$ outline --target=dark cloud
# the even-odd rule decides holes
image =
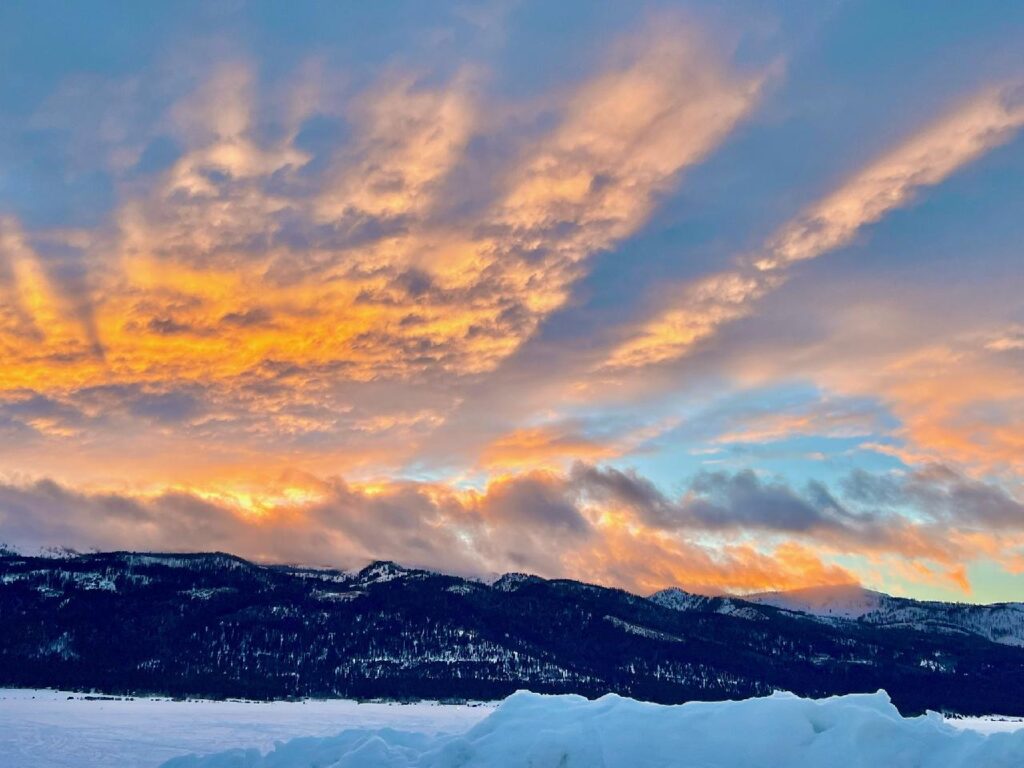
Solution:
[[[801,542],[821,544],[853,554],[893,554],[910,561],[941,566],[966,590],[962,563],[976,554],[962,528],[947,522],[912,520],[910,514],[852,511],[846,507],[882,498],[920,504],[938,497],[921,493],[919,486],[932,481],[945,488],[946,508],[971,505],[968,519],[1003,520],[1022,511],[1019,502],[942,469],[912,480],[909,487],[879,496],[879,479],[856,474],[846,481],[842,504],[824,485],[812,483],[800,493],[779,480],[764,480],[750,471],[701,473],[678,500],[670,500],[637,473],[579,464],[568,474],[535,472],[495,482],[480,494],[458,494],[443,485],[402,481],[366,490],[339,480],[313,481],[317,502],[276,505],[264,513],[178,491],[138,498],[122,494],[76,492],[49,480],[26,484],[0,484],[0,539],[25,550],[64,546],[79,549],[223,550],[262,560],[351,567],[378,557],[458,573],[477,575],[519,569],[550,576],[580,575],[578,568],[589,568],[590,578],[628,585],[647,567],[636,558],[642,550],[663,575],[649,581],[664,584],[676,558],[686,556],[686,567],[708,573],[729,572],[730,583],[772,583],[777,564],[772,558],[739,544],[715,555],[697,543],[700,533],[778,534],[761,539],[768,547],[783,543],[802,558]],[[643,533],[630,533],[633,525],[606,528],[593,522],[607,509],[632,516]],[[812,565],[823,574],[828,570],[817,558]]]
[[[680,506],[681,523],[700,528],[729,528],[733,527],[776,530],[788,532],[806,532],[817,528],[834,527],[837,523],[834,515],[841,509],[830,503],[823,506],[820,493],[800,494],[782,482],[764,481],[751,470],[745,470],[732,474],[717,472],[704,472],[697,475]]]
[[[572,489],[561,476],[552,476],[540,474],[532,474],[493,484],[490,488],[486,500],[487,518],[496,518],[508,523],[543,529],[558,529],[576,536],[588,534],[592,528],[589,523],[581,514],[572,493]]]
[[[258,521],[239,509],[182,492],[168,492],[155,497],[135,498],[121,494],[76,492],[48,479],[26,485],[0,484],[0,539],[26,551],[66,546],[78,549],[144,549],[173,551],[222,550],[261,560],[352,566],[377,557],[459,573],[479,574],[522,567],[547,575],[563,575],[561,559],[572,543],[585,540],[590,527],[567,497],[565,485],[539,478],[522,478],[494,488],[475,503],[467,503],[433,486],[401,482],[369,493],[337,480],[318,488],[323,499],[308,505],[279,507]]]
[[[165,423],[181,423],[193,418],[200,414],[203,409],[203,403],[192,394],[180,391],[167,391],[169,392],[150,393],[146,392],[138,394],[128,405],[129,411],[134,415],[150,420]]]
[[[410,269],[403,272],[392,280],[392,285],[403,290],[408,297],[415,299],[420,297],[430,291],[433,285],[433,280],[429,274],[420,270],[414,269]]]
[[[822,484],[811,482],[802,494],[781,481],[763,480],[750,469],[734,473],[718,472],[700,472],[692,481],[684,495],[678,500],[670,500],[650,481],[634,472],[577,464],[572,473],[573,480],[587,496],[599,503],[610,502],[629,509],[648,525],[669,530],[689,529],[710,530],[739,529],[769,530],[790,533],[805,533],[828,528],[836,529],[852,522],[853,517]]]
[[[0,404],[0,411],[26,420],[40,418],[55,419],[65,422],[80,422],[84,417],[81,411],[66,402],[35,392],[26,392],[22,396],[12,398]]]
[[[272,315],[267,309],[257,307],[241,312],[234,312],[228,313],[221,317],[221,321],[230,325],[242,327],[252,327],[268,325],[272,319]]]
[[[660,492],[652,482],[633,471],[622,471],[612,468],[600,468],[580,462],[574,465],[571,475],[573,481],[582,493],[600,504],[609,502],[628,508],[641,519],[651,525],[661,528],[671,528],[679,525],[679,508]]]
[[[12,440],[16,439],[25,440],[40,437],[46,429],[70,434],[89,425],[95,421],[70,402],[31,391],[17,392],[5,399],[0,399],[0,432]],[[11,442],[11,446],[24,444]]]
[[[83,388],[69,394],[66,399],[55,406],[49,405],[45,410],[56,408],[62,419],[71,424],[85,422],[84,412],[93,411],[101,413],[103,421],[112,422],[124,417],[132,417],[163,424],[180,424],[201,415],[210,407],[211,393],[196,385],[185,385],[178,389],[155,389],[140,385],[132,384]]]
[[[876,475],[857,469],[843,480],[842,489],[846,497],[861,505],[892,510],[911,509],[925,518],[941,524],[1020,529],[1024,527],[1024,505],[999,485],[967,477],[944,465],[933,464],[907,473]]]
[[[148,330],[161,335],[194,334],[199,330],[189,324],[179,322],[170,317],[162,317],[158,318],[151,318],[146,325]]]

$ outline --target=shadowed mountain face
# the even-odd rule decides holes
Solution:
[[[224,554],[179,555],[105,553],[59,559],[0,556],[0,685],[92,689],[116,692],[267,698],[310,696],[417,698],[497,698],[524,687],[541,692],[617,693],[660,702],[748,697],[782,689],[815,696],[886,688],[904,712],[939,709],[971,713],[1024,714],[1024,649],[1020,648],[1020,605],[970,606],[915,602],[879,595],[876,607],[857,616],[817,615],[734,598],[702,597],[671,589],[646,598],[594,585],[509,574],[490,585],[378,561],[357,573],[258,565]]]

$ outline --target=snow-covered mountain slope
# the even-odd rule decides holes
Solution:
[[[755,606],[744,600],[727,597],[704,596],[687,592],[678,588],[667,588],[649,596],[649,600],[664,607],[682,611],[694,611],[713,612],[723,615],[755,620],[762,620],[766,618],[766,614]]]
[[[800,612],[822,617],[831,617],[856,619],[878,610],[888,596],[878,592],[866,589],[856,584],[844,584],[812,587],[783,592],[769,592],[744,595],[743,600],[769,605],[787,610]]]
[[[984,605],[917,601],[885,596],[877,610],[869,612],[860,617],[857,621],[883,627],[905,627],[919,630],[978,635],[994,642],[1019,647],[1024,646],[1024,603],[1007,603]]]
[[[888,628],[910,628],[922,631],[979,635],[991,641],[1007,645],[1024,646],[1024,603],[1003,603],[984,605],[923,601],[894,597],[856,585],[839,585],[810,588],[783,592],[774,592],[746,595],[743,600],[827,620],[852,621]]]

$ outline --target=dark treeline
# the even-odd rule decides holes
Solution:
[[[293,697],[496,699],[521,688],[597,696],[610,691],[662,703],[747,697],[784,689],[809,697],[886,689],[905,714],[931,709],[965,713],[1024,714],[1024,649],[966,634],[830,623],[760,605],[744,604],[744,611],[721,611],[738,601],[698,600],[688,610],[677,610],[622,591],[565,581],[507,575],[493,585],[378,562],[358,573],[260,566],[226,555],[148,555],[113,553],[37,559],[9,553],[0,556],[0,685],[102,691],[106,693],[273,699]]]

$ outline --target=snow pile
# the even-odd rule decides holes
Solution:
[[[305,738],[282,743],[264,757],[258,750],[237,750],[207,757],[174,758],[165,768],[505,768],[519,766],[537,768],[815,768],[1020,768],[1024,763],[1024,732],[986,734],[951,727],[938,714],[903,719],[884,692],[811,700],[784,693],[746,701],[659,706],[610,695],[593,702],[578,696],[547,696],[522,691],[506,699],[492,714],[462,735],[434,736],[390,730],[350,730],[327,739]]]

